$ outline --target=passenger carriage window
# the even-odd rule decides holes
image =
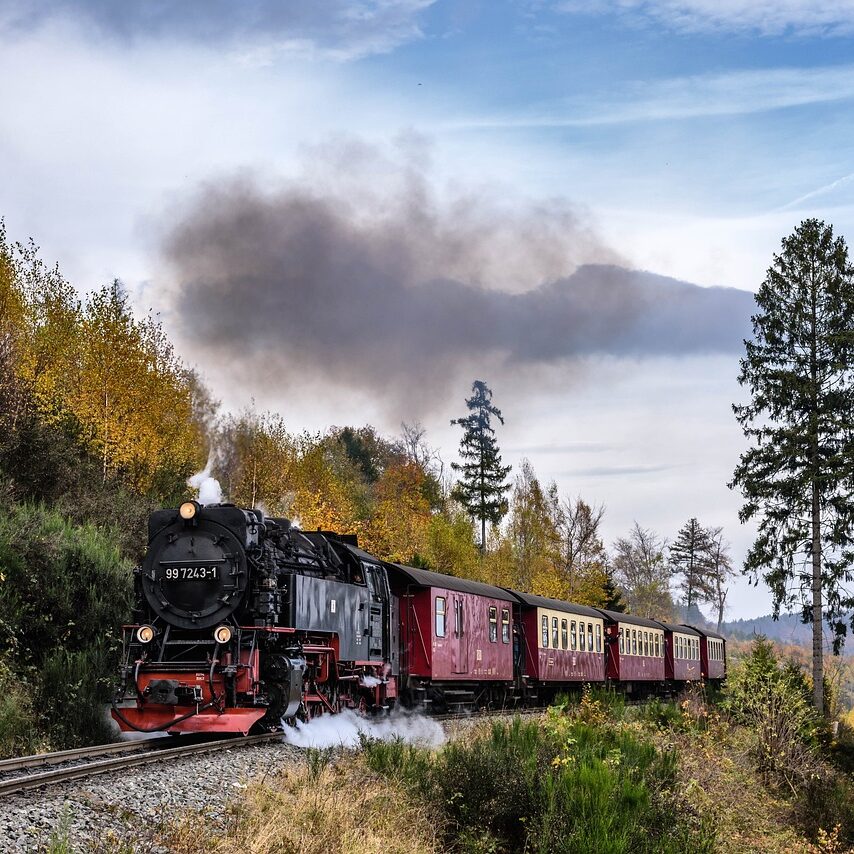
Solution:
[[[624,631],[622,627],[619,627],[618,636],[619,634],[619,648],[620,654],[624,654]]]
[[[588,634],[588,651],[593,651],[593,626],[592,622],[587,624]]]
[[[648,657],[649,655],[649,632],[644,630],[643,635],[644,655]]]
[[[561,624],[561,646],[565,651],[568,647],[568,622],[566,619],[562,619]]]
[[[495,606],[491,606],[488,613],[489,617],[489,641],[493,643],[497,643],[497,609]]]
[[[559,649],[559,639],[558,618],[553,616],[552,621],[552,645],[554,649]]]
[[[571,649],[576,651],[577,647],[577,628],[576,621],[572,620],[570,626],[570,639]]]
[[[601,653],[602,649],[602,625],[597,623],[596,628],[596,651]]]
[[[437,637],[445,637],[445,609],[446,601],[444,597],[436,597],[435,604],[435,633]]]
[[[632,638],[632,648],[631,655],[637,655],[637,630],[633,628],[631,632]]]
[[[509,609],[502,609],[502,642],[506,644],[510,642],[510,614]]]
[[[659,657],[659,637],[657,633],[654,633],[654,638],[653,643],[654,647],[653,651],[654,657]]]
[[[542,648],[547,649],[549,645],[548,630],[548,617],[544,614],[541,619],[541,632]]]
[[[579,644],[581,652],[586,650],[586,636],[585,623],[580,621],[579,626]]]

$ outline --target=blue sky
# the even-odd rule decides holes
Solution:
[[[344,0],[116,4],[101,0],[0,0],[0,212],[12,237],[33,236],[82,291],[119,276],[141,310],[154,308],[229,408],[255,403],[281,409],[294,429],[370,421],[391,432],[410,414],[375,398],[371,389],[328,387],[327,394],[302,397],[288,384],[255,386],[194,343],[173,299],[182,282],[160,247],[197,198],[198,188],[249,176],[261,188],[295,182],[377,216],[384,205],[405,201],[407,172],[415,170],[447,232],[461,198],[474,207],[476,228],[491,230],[476,257],[450,271],[477,286],[521,293],[568,275],[583,263],[614,263],[700,285],[756,289],[782,237],[807,215],[825,218],[848,238],[854,230],[854,1],[829,4],[800,0],[622,0],[615,2]],[[689,515],[725,528],[740,560],[753,534],[737,522],[738,497],[725,487],[743,444],[728,407],[737,397],[737,353],[637,356],[604,353],[519,372],[482,364],[508,419],[503,442],[510,463],[530,455],[539,476],[605,505],[608,540],[625,533],[634,519],[670,537]],[[449,424],[467,390],[464,382],[453,396],[421,413],[432,439],[451,459],[457,438]],[[768,592],[741,581],[730,614],[744,618],[768,610]],[[514,231],[543,224],[545,239],[520,239]]]

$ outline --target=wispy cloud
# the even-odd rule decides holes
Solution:
[[[599,466],[586,468],[573,469],[565,474],[575,477],[622,477],[644,475],[657,473],[677,468],[674,464],[638,464],[632,465]]]
[[[153,3],[140,2],[118,3],[113,0],[0,0],[0,29],[7,33],[26,32],[56,21],[72,21],[82,30],[129,42],[156,39],[224,45],[236,50],[250,62],[260,64],[271,61],[278,54],[316,56],[343,61],[392,50],[400,45],[421,37],[419,17],[436,0],[239,0],[183,0],[179,2]]]
[[[588,127],[629,123],[749,114],[854,99],[854,64],[809,68],[781,68],[736,71],[722,74],[681,77],[655,81],[639,81],[621,86],[618,92],[597,92],[595,97],[547,104],[536,112],[466,118],[450,125],[459,129]]]
[[[599,15],[608,14],[632,20],[647,19],[677,31],[688,32],[744,32],[764,36],[794,35],[799,36],[845,36],[854,31],[854,2],[850,0],[836,0],[830,3],[823,0],[562,0],[553,6],[556,11],[571,14]]]
[[[789,210],[800,206],[804,203],[812,200],[818,197],[824,196],[850,184],[854,181],[854,173],[850,173],[820,187],[800,196],[781,207],[780,210]]]

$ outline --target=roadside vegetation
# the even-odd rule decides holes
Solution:
[[[843,723],[835,739],[810,705],[811,685],[800,669],[780,660],[768,642],[760,638],[733,671],[725,692],[713,697],[698,688],[673,701],[627,705],[621,696],[595,689],[559,703],[540,716],[475,725],[437,751],[401,742],[364,741],[360,751],[309,750],[304,764],[283,769],[279,775],[251,784],[229,808],[222,824],[204,824],[195,813],[186,815],[167,828],[161,840],[180,854],[200,854],[205,851],[292,854],[351,851],[357,838],[365,851],[483,854],[567,852],[687,852],[838,854],[854,850],[854,786],[850,772],[854,751],[854,735]]]

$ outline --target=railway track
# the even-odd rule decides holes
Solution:
[[[162,746],[163,741],[172,745],[172,740],[158,738],[132,742],[126,742],[47,754],[17,758],[0,762],[0,775],[23,770],[54,765],[63,766],[49,770],[20,774],[0,779],[0,797],[20,792],[156,762],[252,745],[283,738],[280,732],[195,742],[173,746]],[[116,753],[123,753],[127,755],[112,756]],[[152,742],[161,742],[156,747]]]
[[[0,797],[16,793],[152,763],[257,744],[282,739],[282,732],[274,732],[248,736],[188,741],[188,737],[182,737],[179,745],[174,738],[158,737],[14,758],[0,761]],[[449,713],[429,717],[440,722],[447,721],[543,714],[541,709],[510,709]]]

